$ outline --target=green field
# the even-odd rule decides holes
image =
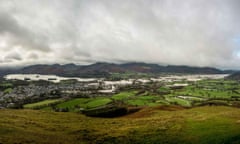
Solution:
[[[156,100],[160,99],[160,97],[148,95],[137,95],[137,91],[124,91],[126,92],[122,92],[118,94],[113,95],[112,98],[113,99],[117,101],[121,101],[125,103],[126,104],[133,106],[145,106],[150,105],[152,106],[159,105],[159,103],[156,103]]]
[[[188,84],[190,85],[179,89],[173,89],[166,86],[162,86],[154,90],[149,89],[144,91],[136,89],[132,90],[123,91],[119,93],[115,94],[111,96],[90,98],[76,98],[65,101],[60,102],[56,105],[53,106],[58,109],[64,109],[73,112],[77,112],[81,109],[89,109],[101,107],[108,105],[109,103],[122,104],[130,106],[146,106],[169,105],[178,105],[186,107],[198,106],[202,104],[215,103],[219,105],[240,106],[240,84],[234,81],[218,80],[204,80],[197,82]],[[45,101],[24,105],[24,108],[31,108],[40,107],[45,110],[54,110],[46,104],[48,103],[54,103],[54,101],[47,101],[49,100]]]
[[[89,109],[98,107],[103,106],[112,102],[112,100],[108,98],[104,98],[101,97],[97,98],[78,98],[74,99],[61,103],[55,106],[58,108],[68,108],[69,111],[79,111],[80,108]]]
[[[68,108],[70,112],[71,111],[74,111],[76,107],[76,106],[80,106],[85,104],[86,103],[90,101],[90,99],[88,98],[76,98],[78,99],[74,99],[63,102],[55,106],[58,108]]]
[[[191,102],[187,100],[182,99],[174,97],[173,97],[166,98],[167,101],[173,104],[175,104],[183,106],[190,107],[191,106]]]
[[[231,96],[240,96],[240,93],[238,92],[240,89],[240,84],[234,81],[213,80],[204,80],[186,87],[184,89],[177,91],[175,91],[174,95],[181,95],[192,96],[208,98],[231,98]]]
[[[130,99],[125,102],[128,104],[134,106],[153,106],[160,105],[160,103],[155,102],[160,99],[160,98],[156,96],[152,96],[148,95],[150,96],[138,96]]]
[[[30,108],[34,109],[39,107],[44,110],[51,111],[63,111],[78,112],[81,110],[103,107],[108,105],[109,103],[113,103],[118,105],[131,106],[140,106],[138,107],[147,106],[172,105],[178,105],[186,107],[198,106],[206,104],[206,105],[210,104],[223,105],[236,106],[236,107],[240,106],[240,83],[235,81],[224,80],[220,79],[221,80],[204,80],[192,83],[185,87],[176,89],[166,86],[170,84],[175,84],[172,82],[167,84],[163,86],[158,87],[155,89],[150,89],[154,86],[149,85],[147,90],[139,89],[134,89],[122,91],[120,93],[114,94],[111,96],[105,96],[89,98],[77,98],[71,99],[64,101],[52,100],[48,100],[31,104],[24,105],[24,108]],[[54,105],[55,101],[57,104]],[[51,104],[51,107],[48,105]]]
[[[208,106],[190,109],[181,109],[177,107],[164,107],[151,107],[143,109],[141,111],[119,118],[95,118],[87,117],[81,114],[73,113],[61,113],[31,110],[0,110],[0,142],[5,144],[6,143],[50,143],[54,144],[59,143],[67,144],[76,143],[86,144],[95,143],[117,144],[122,143],[128,144],[137,143],[154,144],[152,143],[163,144],[179,144],[221,144],[219,143],[229,144],[240,143],[240,109],[230,107],[216,106],[209,107]]]
[[[219,101],[224,101],[230,105],[235,102],[240,100],[240,84],[239,82],[220,79],[221,80],[204,80],[197,82],[188,84],[190,85],[180,89],[174,89],[172,90],[162,87],[157,90],[163,92],[168,92],[164,96],[168,102],[179,105],[183,106],[187,106],[189,107],[196,104],[208,102],[207,101],[217,102],[216,103]],[[211,101],[213,100],[218,100],[216,101]]]
[[[136,92],[137,91],[125,91],[127,92],[122,92],[118,94],[113,95],[112,98],[116,100],[122,100],[127,99],[131,97],[135,96]]]
[[[46,100],[35,103],[32,103],[24,105],[23,107],[29,109],[35,109],[49,106],[49,105],[58,103],[62,101],[61,99],[49,99],[51,100]]]

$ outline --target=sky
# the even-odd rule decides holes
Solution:
[[[23,66],[35,64],[52,64],[56,63],[63,64],[71,63],[80,64],[89,64],[97,62],[107,62],[116,63],[137,62],[154,63],[162,65],[178,65],[201,66],[208,66],[226,69],[240,69],[240,0],[66,0],[0,0],[0,67],[6,67]]]

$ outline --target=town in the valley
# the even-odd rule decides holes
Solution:
[[[54,75],[25,74],[11,74],[5,76],[2,81],[0,85],[1,90],[0,93],[0,108],[22,108],[25,104],[38,102],[50,99],[62,99],[65,101],[76,98],[89,98],[106,97],[108,98],[126,91],[139,91],[152,92],[144,95],[147,96],[148,94],[166,98],[165,99],[168,103],[168,96],[164,97],[164,92],[161,92],[160,88],[171,89],[177,89],[186,87],[195,83],[199,81],[208,80],[217,80],[222,79],[228,75],[224,74],[200,75],[166,75],[153,78],[131,79],[124,79],[116,81],[112,81],[102,78],[92,78],[62,77]],[[180,96],[179,94],[178,99],[183,100],[187,99],[189,97],[186,95]]]

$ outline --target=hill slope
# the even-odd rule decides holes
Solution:
[[[199,74],[220,74],[225,72],[218,69],[209,67],[200,67],[178,66],[161,66],[156,64],[136,63],[117,64],[107,63],[94,63],[96,64],[88,65],[83,65],[85,66],[72,64],[62,65],[57,64],[51,65],[34,65],[22,68],[16,70],[12,70],[0,69],[0,76],[2,76],[8,74],[16,73],[29,74],[52,74],[62,76],[66,76],[93,77],[104,77],[108,76],[112,73],[125,73],[129,72],[140,73],[152,73],[156,74],[163,73],[178,73]]]
[[[136,113],[124,117],[108,119],[102,118],[91,118],[75,113],[62,113],[27,110],[0,110],[0,143],[80,143],[108,143],[114,144],[123,143],[127,144],[134,143],[156,143],[161,144],[170,143],[204,144],[213,143],[240,143],[240,109],[228,107],[202,107],[190,109],[179,109],[176,107],[170,108],[156,107],[154,108],[146,108]]]

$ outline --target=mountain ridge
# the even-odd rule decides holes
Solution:
[[[87,65],[81,65],[71,64],[73,63],[63,65],[57,64],[50,65],[44,64],[40,64],[27,66],[22,68],[14,69],[9,69],[0,68],[0,76],[3,76],[7,74],[52,74],[60,76],[79,77],[104,77],[108,76],[112,73],[125,73],[129,72],[140,73],[149,73],[153,74],[168,73],[178,73],[183,74],[181,73],[192,74],[222,74],[232,72],[230,71],[226,71],[211,67],[201,67],[187,66],[181,65],[183,66],[172,65],[162,66],[162,65],[147,63],[138,63],[134,62],[121,64],[109,63],[98,62],[93,64]]]

